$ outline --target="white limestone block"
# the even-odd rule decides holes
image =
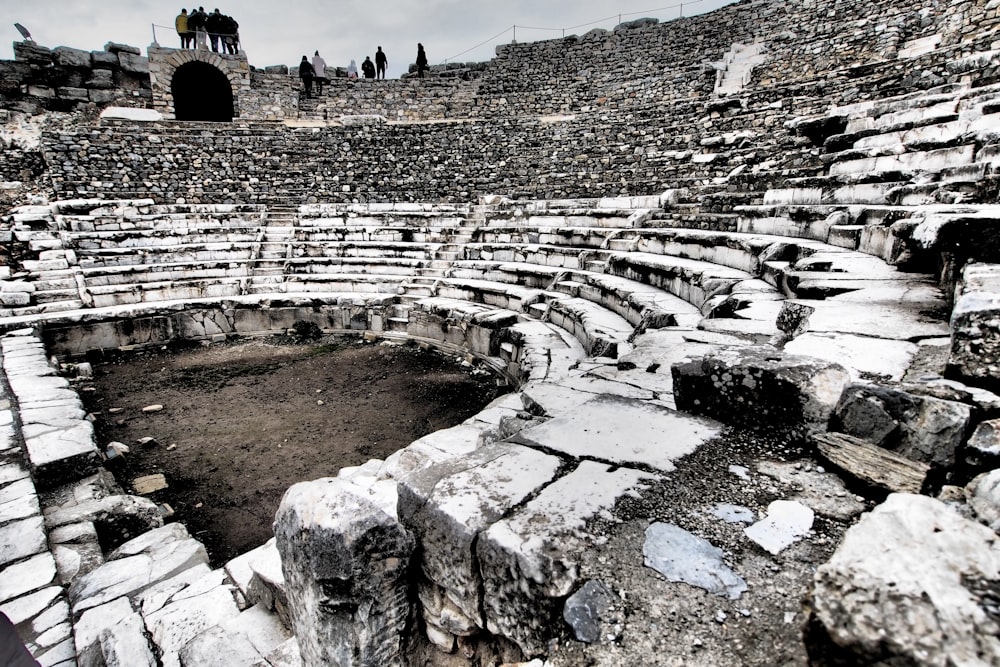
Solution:
[[[639,464],[666,472],[675,469],[674,461],[694,451],[697,447],[720,434],[723,426],[715,421],[678,412],[648,403],[610,395],[600,395],[583,404],[579,408],[534,427],[519,432],[514,438],[517,442],[552,451],[562,452],[574,458],[595,459],[625,466]]]
[[[222,625],[239,616],[239,611],[229,586],[217,586],[202,594],[171,603],[159,610],[145,616],[145,625],[151,637],[159,650],[163,667],[181,667],[180,652],[186,644],[196,637],[214,626]]]
[[[484,581],[484,609],[489,630],[509,638],[529,654],[541,653],[557,622],[557,601],[571,593],[577,581],[581,559],[585,557],[591,538],[584,531],[586,522],[611,508],[620,496],[637,492],[653,475],[624,467],[611,472],[610,466],[584,460],[574,471],[543,489],[541,493],[512,516],[492,525],[478,540],[477,549]]]
[[[54,560],[48,552],[43,552],[24,561],[7,566],[0,574],[0,603],[4,603],[21,595],[46,587],[54,581],[57,572]]]
[[[848,530],[840,546],[828,562],[817,569],[812,597],[816,620],[836,644],[859,663],[890,660],[920,664],[995,664],[1000,662],[1000,624],[984,607],[992,602],[992,592],[1000,579],[1000,544],[993,530],[962,517],[953,509],[938,500],[918,495],[894,494]]]
[[[512,508],[551,481],[561,465],[559,458],[525,447],[498,443],[486,446],[454,462],[444,462],[399,480],[401,521],[417,535],[422,547],[421,569],[426,577],[445,589],[464,615],[482,628],[479,570],[472,549],[479,534]],[[458,631],[436,617],[436,625],[453,632]]]
[[[188,538],[170,540],[150,546],[143,552],[109,561],[77,579],[70,588],[70,597],[76,611],[81,611],[107,602],[123,595],[133,595],[155,584],[194,566],[209,562],[203,545],[195,540]]]
[[[814,518],[814,513],[811,509],[796,501],[776,500],[769,504],[766,516],[761,520],[744,529],[744,534],[760,546],[770,553],[776,555],[792,544],[798,541],[811,530]]]

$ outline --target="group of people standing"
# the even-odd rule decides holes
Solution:
[[[175,18],[175,27],[181,41],[181,49],[207,49],[210,41],[212,51],[226,53],[234,56],[239,50],[239,24],[231,16],[222,14],[217,7],[212,13],[206,13],[203,7],[199,7],[188,14],[186,8],[182,8],[181,13]]]
[[[299,64],[299,76],[303,83],[303,88],[307,97],[312,97],[313,88],[315,83],[317,94],[322,94],[322,86],[327,80],[325,74],[326,64],[317,51],[311,61],[304,54]],[[384,79],[388,62],[386,53],[378,45],[374,61],[367,55],[361,66],[361,75],[366,79]],[[423,78],[425,71],[429,69],[427,57],[422,44],[418,43],[416,62],[418,77]],[[353,58],[347,68],[347,78],[353,80],[359,79],[359,71],[356,62]]]

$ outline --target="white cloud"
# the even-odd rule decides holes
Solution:
[[[510,42],[516,36],[518,42],[557,38],[564,34],[582,34],[593,28],[611,28],[621,21],[650,16],[666,21],[677,17],[682,9],[679,0],[663,0],[663,6],[650,11],[648,1],[612,2],[605,0],[581,0],[573,3],[523,0],[481,4],[452,0],[381,0],[342,0],[336,4],[317,0],[244,0],[240,2],[211,0],[205,7],[210,11],[218,6],[222,12],[230,14],[239,22],[242,41],[252,65],[297,64],[302,55],[320,51],[330,66],[347,64],[352,58],[360,62],[380,44],[389,57],[388,76],[399,76],[415,58],[417,41],[424,43],[432,65],[461,54],[457,61],[483,61],[491,58],[497,44]],[[77,0],[0,0],[0,14],[9,21],[0,26],[0,44],[21,40],[13,25],[16,20],[28,28],[36,42],[48,47],[63,46],[100,51],[108,41],[130,44],[145,49],[154,39],[163,46],[180,46],[172,22],[182,6],[191,10],[192,6],[179,3],[175,6],[149,0],[105,0],[99,3]],[[732,0],[702,0],[683,4],[686,17],[728,4]],[[0,51],[0,59],[13,59],[12,51]]]

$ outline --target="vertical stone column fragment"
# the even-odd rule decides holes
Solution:
[[[402,664],[402,648],[410,611],[407,577],[414,541],[397,520],[361,494],[358,487],[339,479],[328,478],[293,485],[285,494],[276,516],[275,535],[286,583],[293,630],[300,646],[303,664],[307,666],[368,667],[385,667]]]

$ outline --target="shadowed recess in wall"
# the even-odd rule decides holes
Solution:
[[[208,64],[200,62],[189,62],[178,68],[171,82],[171,91],[174,101],[176,120],[187,121],[232,122],[234,114],[233,95],[229,80],[220,70]]]

